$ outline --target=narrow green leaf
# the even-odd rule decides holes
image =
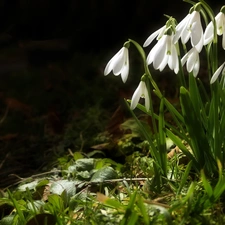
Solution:
[[[12,194],[8,189],[7,193],[8,191],[9,197],[13,203],[14,206],[18,214],[19,218],[19,219],[23,225],[24,223],[25,225],[26,221],[24,215],[18,203],[14,197],[13,196]]]
[[[149,216],[147,212],[146,208],[144,204],[143,199],[141,196],[138,196],[137,201],[137,206],[139,207],[142,217],[143,215],[143,219],[145,223],[145,224],[149,224]]]
[[[177,193],[177,194],[181,194],[180,193],[186,182],[190,172],[193,162],[191,161],[187,164],[184,174],[182,176],[179,187]]]
[[[206,192],[210,198],[213,196],[213,190],[209,182],[206,178],[205,174],[203,170],[201,170],[201,179],[203,183],[204,188]]]
[[[201,169],[207,165],[206,169],[210,171],[213,169],[213,164],[215,165],[215,161],[213,162],[213,158],[211,154],[207,137],[205,133],[206,133],[199,117],[199,114],[196,114],[196,110],[195,110],[193,105],[188,91],[183,87],[181,87],[180,90],[180,96],[182,112],[184,116],[185,124],[190,137],[192,151]]]
[[[191,160],[195,163],[193,164],[197,164],[197,162],[195,158],[186,147],[182,142],[181,139],[176,136],[168,129],[166,129],[166,133],[169,138],[173,141],[175,145],[177,145],[182,152]]]

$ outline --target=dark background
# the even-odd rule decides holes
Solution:
[[[40,64],[46,60],[68,59],[72,57],[75,52],[97,52],[108,49],[118,48],[128,37],[136,40],[142,42],[156,29],[164,25],[166,19],[162,14],[173,15],[179,22],[187,13],[191,5],[180,0],[167,1],[133,0],[135,1],[122,0],[83,0],[23,0],[1,0],[0,3],[0,46],[4,48],[13,44],[17,44],[19,48],[23,48],[25,56],[27,53],[29,62],[36,64]],[[216,12],[219,10],[221,1],[213,1],[213,7]],[[55,42],[39,43],[33,41],[53,40],[54,38]],[[44,54],[43,50],[47,51]]]
[[[169,1],[157,0],[153,1],[143,0],[130,1],[126,0],[34,0],[0,0],[0,174],[1,186],[6,186],[15,181],[15,176],[8,176],[14,174],[25,177],[47,169],[46,165],[61,155],[67,153],[69,148],[73,151],[83,150],[87,147],[94,144],[92,137],[100,132],[104,131],[107,126],[108,120],[114,120],[109,122],[115,127],[123,121],[124,112],[114,113],[121,104],[123,98],[130,98],[137,85],[138,80],[133,78],[141,75],[135,60],[130,62],[135,65],[130,73],[128,81],[125,86],[121,80],[111,75],[104,77],[103,72],[105,66],[108,61],[122,46],[125,41],[129,38],[133,39],[142,44],[151,33],[165,24],[166,19],[163,14],[171,15],[179,21],[188,13],[190,5],[179,0]],[[216,14],[221,6],[219,1],[213,1],[213,7]]]

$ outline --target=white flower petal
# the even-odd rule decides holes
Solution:
[[[125,83],[127,80],[129,72],[129,66],[128,62],[129,64],[129,60],[126,65],[125,64],[121,72],[121,77],[123,82]]]
[[[112,62],[111,64],[112,58],[107,64],[105,68],[104,73],[105,76],[109,74],[111,72],[112,68]]]
[[[141,81],[138,86],[133,95],[131,100],[131,104],[130,107],[132,111],[134,108],[136,108],[137,105],[141,96],[141,88],[142,84],[140,83],[143,81]]]
[[[155,57],[155,55],[157,51],[158,45],[156,44],[151,50],[148,55],[147,58],[147,64],[150,65],[153,61]]]
[[[159,38],[161,34],[162,37],[162,31],[164,33],[166,26],[164,25],[163,27],[157,30],[149,36],[145,42],[144,41],[143,47],[147,47],[150,43],[151,45],[151,43],[157,36],[157,34]]]
[[[139,101],[141,96],[142,96],[143,93],[144,95],[143,91],[144,93],[145,83],[142,81],[140,81],[140,82],[132,97],[131,102],[131,103],[130,107],[132,111],[135,107],[136,108],[137,105]]]
[[[120,55],[119,53],[115,59],[114,58],[113,71],[114,75],[118,75],[121,74],[121,71],[125,63],[127,55],[126,54],[126,49],[128,48],[123,47],[121,53],[120,51]]]
[[[145,83],[145,89],[144,93],[145,99],[145,107],[148,112],[150,108],[150,101],[148,91]]]
[[[150,101],[147,88],[145,83],[144,81],[140,81],[140,82],[132,97],[131,101],[131,105],[130,106],[131,110],[135,109],[140,99],[141,98],[145,98],[145,107],[147,111],[149,110],[150,106]]]
[[[214,27],[212,21],[207,25],[207,26],[205,30],[204,37],[204,45],[206,45],[212,41],[214,37]]]
[[[163,71],[167,64],[169,59],[169,55],[166,54],[163,58],[162,62],[160,64],[156,69],[159,69],[159,71]]]
[[[202,39],[203,41],[203,31],[201,23],[202,22],[198,23],[197,22],[193,24],[193,26],[191,34],[191,42],[193,47],[197,45],[201,40]]]
[[[223,33],[223,28],[225,24],[224,23],[225,17],[223,13],[221,12],[219,12],[215,18],[217,26],[217,33],[218,35],[222,35]]]
[[[196,56],[193,51],[192,53],[190,53],[186,63],[187,70],[189,73],[193,70],[196,60]]]
[[[121,48],[110,60],[106,66],[104,72],[105,77],[107,75],[111,72],[114,67],[114,64],[117,62],[118,58],[119,57],[120,57],[123,50],[123,48]]]
[[[189,52],[188,52],[182,57],[181,62],[181,64],[183,67],[186,62],[188,58],[189,54]]]
[[[200,53],[203,47],[204,43],[204,40],[203,31],[202,34],[201,38],[199,42],[196,46],[194,46],[199,53]]]
[[[225,51],[225,31],[222,37],[222,46]]]
[[[156,52],[155,53],[155,58],[153,60],[153,67],[156,69],[158,69],[163,60],[166,55],[166,50],[167,50],[166,46],[167,40],[167,35],[165,35],[158,41],[157,45],[158,43],[158,47]]]
[[[181,37],[181,42],[184,44],[186,44],[189,39],[190,39],[191,33],[188,29],[185,28],[182,32]]]
[[[177,73],[179,69],[179,64],[177,51],[175,45],[173,45],[171,51],[171,56],[170,56],[168,61],[168,65],[172,71],[173,69],[175,73]]]
[[[210,81],[210,84],[213,84],[217,79],[224,67],[225,63],[225,61],[215,72],[212,77]]]
[[[198,54],[197,57],[196,61],[194,65],[193,72],[194,77],[196,77],[198,75],[200,67],[200,63],[199,56]]]
[[[122,77],[123,82],[127,82],[126,81],[128,77],[129,69],[129,57],[128,48],[124,47],[122,47],[110,60],[106,66],[104,72],[105,77],[107,75],[112,71],[115,76],[117,76],[121,74],[121,79]]]
[[[179,39],[180,38],[182,33],[185,28],[187,23],[189,20],[190,14],[188,14],[176,27],[176,31],[173,39],[173,43],[176,44]]]

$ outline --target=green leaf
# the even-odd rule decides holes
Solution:
[[[29,210],[30,211],[34,213],[35,213],[41,209],[41,207],[45,206],[44,205],[44,202],[40,200],[34,201],[32,199],[32,202],[28,202],[27,205],[27,207]]]
[[[37,180],[35,180],[27,184],[24,184],[18,187],[18,190],[22,191],[26,191],[27,187],[29,190],[34,190],[36,187],[39,181]]]
[[[59,195],[55,194],[51,194],[53,195],[49,195],[48,198],[48,203],[44,206],[48,207],[46,208],[51,207],[48,209],[53,209],[53,212],[50,213],[57,212],[63,212],[64,210],[64,206],[62,198]]]
[[[210,198],[213,196],[213,190],[208,180],[207,180],[203,170],[201,170],[201,177],[203,184],[204,188],[206,192]]]
[[[91,176],[90,172],[86,171],[80,171],[82,172],[78,172],[77,175],[77,179],[81,180],[85,180],[88,181],[89,180]]]
[[[9,197],[12,201],[15,208],[18,214],[20,220],[24,225],[25,223],[25,218],[22,210],[23,206],[22,208],[18,201],[16,201],[16,200],[13,196],[11,192],[8,190]]]
[[[79,152],[75,152],[73,155],[74,160],[76,160],[84,158],[84,156]]]
[[[118,176],[117,172],[111,167],[104,167],[100,169],[96,172],[94,174],[91,179],[91,182],[103,182],[105,180],[116,179]]]
[[[76,170],[76,171],[80,172],[81,171],[92,171],[90,170],[94,169],[94,165],[95,161],[93,158],[85,158],[83,159],[79,159],[75,162]]]
[[[180,90],[180,98],[182,111],[184,118],[186,127],[190,137],[190,142],[193,153],[196,159],[198,164],[194,165],[197,167],[198,166],[201,170],[204,166],[207,171],[211,171],[214,169],[215,165],[215,159],[214,161],[209,147],[209,143],[206,135],[206,131],[204,129],[203,123],[201,123],[201,118],[199,118],[199,114],[196,114],[196,110],[194,107],[190,98],[189,92],[183,87],[181,87]]]
[[[36,189],[40,187],[46,186],[49,182],[49,180],[47,179],[42,179],[44,180],[40,180],[36,186]]]
[[[182,176],[179,187],[177,193],[177,194],[181,194],[180,193],[186,182],[190,172],[193,162],[194,161],[190,161],[186,167],[185,171]]]
[[[182,142],[180,138],[175,135],[168,129],[166,129],[166,133],[168,137],[172,140],[174,144],[178,146],[179,148],[189,159],[194,161],[196,165],[197,163],[194,157],[193,156]]]
[[[137,201],[137,206],[139,207],[142,217],[143,215],[143,219],[145,222],[145,224],[149,224],[149,215],[148,215],[146,207],[143,201],[143,198],[140,196],[138,196]]]
[[[68,196],[71,197],[76,194],[76,190],[75,183],[74,181],[62,180],[58,180],[60,181],[57,181],[53,183],[52,184],[50,190],[53,194],[61,195],[62,194],[65,189],[66,191]]]
[[[15,219],[15,215],[11,215],[7,216],[1,219],[0,221],[0,225],[10,225],[15,224],[12,222],[16,221],[13,219]]]

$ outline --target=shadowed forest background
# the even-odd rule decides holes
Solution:
[[[97,0],[78,1],[74,0],[31,0],[0,0],[0,7],[0,156],[0,174],[1,186],[4,187],[16,181],[16,175],[24,177],[50,169],[55,166],[57,157],[64,154],[68,154],[68,148],[72,151],[88,151],[94,145],[100,143],[98,135],[108,129],[112,132],[116,132],[119,125],[127,115],[125,109],[118,109],[123,103],[123,98],[130,98],[138,82],[135,76],[140,77],[139,67],[133,68],[126,84],[122,84],[122,80],[110,75],[106,79],[103,75],[104,67],[108,61],[121,47],[128,37],[142,44],[152,32],[164,25],[166,19],[163,14],[174,16],[179,22],[188,12],[191,5],[180,0],[168,1],[161,1],[139,0],[133,1],[109,0],[105,1]],[[211,5],[217,14],[223,1],[214,1]]]

